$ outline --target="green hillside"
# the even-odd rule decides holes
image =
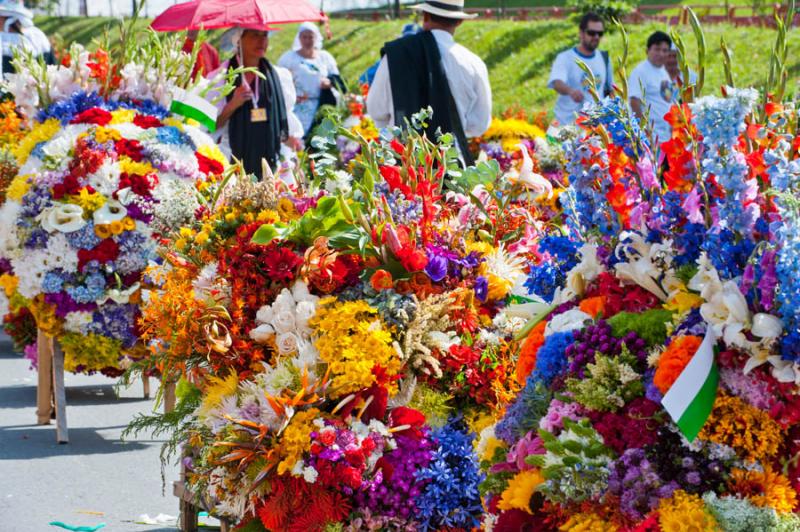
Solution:
[[[576,36],[576,28],[567,21],[547,21],[525,22],[483,20],[467,22],[457,32],[456,39],[483,58],[489,70],[494,96],[495,111],[500,112],[511,106],[517,106],[529,111],[551,109],[555,94],[545,86],[551,64],[558,52],[572,45]],[[705,27],[710,57],[706,78],[707,91],[715,91],[724,81],[718,43],[723,36],[733,51],[734,77],[737,85],[757,85],[765,78],[775,34],[773,30],[751,27],[737,27],[721,24]],[[325,46],[336,58],[345,77],[352,80],[377,59],[383,42],[397,36],[406,21],[364,22],[335,19],[331,23],[333,37]],[[101,36],[109,19],[43,18],[36,22],[47,33],[57,33],[67,39],[86,43]],[[645,41],[651,31],[665,29],[664,24],[650,24],[629,26],[630,42],[629,70],[645,56]],[[789,91],[796,92],[800,69],[800,31],[791,31],[789,59],[790,76]],[[289,47],[294,36],[294,26],[289,26],[271,37],[269,56],[274,60]],[[621,53],[621,35],[613,34],[606,37],[602,47],[611,51],[612,57]],[[689,47],[691,58],[696,51],[690,28],[682,28],[681,32]]]

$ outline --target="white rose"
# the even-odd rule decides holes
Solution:
[[[288,333],[279,334],[276,339],[276,344],[278,348],[279,354],[284,355],[288,355],[296,352],[298,347],[298,340],[296,335],[290,332],[286,332]]]
[[[288,311],[282,311],[277,313],[270,322],[278,334],[293,332],[295,329],[295,317],[294,312]]]
[[[249,336],[255,341],[259,343],[264,343],[275,334],[274,330],[272,326],[268,324],[262,324],[255,328],[250,331]]]
[[[292,287],[291,291],[293,297],[296,302],[309,301],[315,302],[319,297],[311,295],[309,291],[308,286],[304,281],[300,280],[295,283]]]
[[[260,323],[270,323],[274,316],[273,310],[269,305],[265,305],[260,308],[257,312],[256,316],[256,320]]]
[[[288,311],[293,313],[295,305],[295,300],[291,293],[288,289],[284,288],[279,294],[276,298],[272,305],[272,308],[275,314],[276,315],[282,312]]]
[[[305,332],[310,332],[308,325],[309,320],[316,314],[316,304],[310,301],[300,301],[297,305],[295,311],[297,329],[301,329]]]

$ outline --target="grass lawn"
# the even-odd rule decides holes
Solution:
[[[545,87],[551,65],[558,52],[574,44],[577,31],[571,22],[554,20],[527,22],[481,20],[468,22],[458,29],[456,39],[483,58],[489,70],[494,96],[494,107],[496,114],[514,105],[531,112],[551,109],[555,98],[554,92]],[[734,79],[738,86],[758,86],[766,76],[775,34],[773,30],[751,27],[736,27],[720,24],[705,27],[707,47],[709,51],[705,93],[717,92],[724,79],[719,43],[723,35],[733,51]],[[385,21],[377,23],[335,19],[331,23],[333,37],[325,46],[336,58],[345,79],[353,80],[378,58],[382,43],[398,35],[405,21]],[[101,36],[109,19],[55,18],[43,17],[36,22],[47,34],[57,32],[66,39],[86,43]],[[645,39],[652,31],[665,29],[661,23],[629,26],[630,48],[628,72],[645,57]],[[797,92],[797,79],[800,72],[800,30],[789,31],[790,50],[788,59],[790,71],[789,92]],[[291,44],[296,26],[288,26],[271,37],[269,57],[275,61]],[[611,52],[612,57],[621,54],[621,35],[612,33],[605,38],[603,47]],[[690,27],[680,29],[694,63],[695,45]]]

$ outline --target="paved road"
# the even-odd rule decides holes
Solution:
[[[145,438],[124,442],[120,440],[120,433],[134,414],[153,410],[153,400],[143,400],[141,382],[115,396],[114,380],[99,376],[66,375],[70,444],[62,445],[55,443],[55,426],[35,426],[36,373],[28,370],[28,362],[12,352],[7,337],[0,335],[0,530],[10,532],[57,532],[62,529],[47,525],[51,521],[61,521],[71,525],[87,525],[108,524],[101,532],[134,531],[175,531],[174,527],[135,524],[141,513],[155,516],[160,513],[177,516],[177,501],[171,494],[171,483],[177,476],[177,467],[169,466],[165,472],[168,485],[163,496],[159,456],[160,442]],[[157,383],[154,379],[151,383],[154,395]]]

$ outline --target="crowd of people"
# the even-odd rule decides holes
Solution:
[[[223,37],[229,51],[222,61],[216,49],[205,41],[198,46],[195,70],[212,79],[222,70],[232,71],[242,66],[259,70],[260,76],[251,71],[236,78],[236,89],[218,105],[218,140],[225,151],[242,162],[247,171],[261,177],[263,158],[275,169],[283,155],[301,149],[312,134],[319,107],[334,103],[347,90],[334,57],[323,48],[323,35],[315,23],[300,24],[291,49],[274,64],[266,59],[270,31],[263,28],[234,27]],[[475,15],[465,13],[463,0],[430,0],[412,7],[421,14],[421,26],[407,23],[399,39],[384,44],[380,59],[363,74],[359,81],[368,84],[367,111],[378,127],[402,126],[421,108],[430,107],[434,110],[427,131],[431,136],[437,130],[453,133],[465,164],[470,162],[468,139],[481,136],[491,124],[492,94],[487,68],[481,58],[455,41],[456,28]],[[558,94],[554,110],[554,126],[572,125],[584,104],[592,99],[590,88],[593,83],[600,96],[612,94],[613,70],[608,52],[599,48],[606,29],[603,19],[591,11],[580,18],[577,44],[556,56],[547,85]],[[628,82],[630,105],[634,113],[651,125],[655,142],[669,139],[671,129],[664,116],[684,84],[677,60],[677,52],[668,34],[657,30],[647,39],[647,58],[632,70]],[[13,50],[20,47],[53,62],[52,51],[46,36],[33,25],[32,14],[19,2],[0,0],[0,32],[4,72],[10,71]],[[197,40],[197,31],[189,31],[183,49],[191,53]]]

